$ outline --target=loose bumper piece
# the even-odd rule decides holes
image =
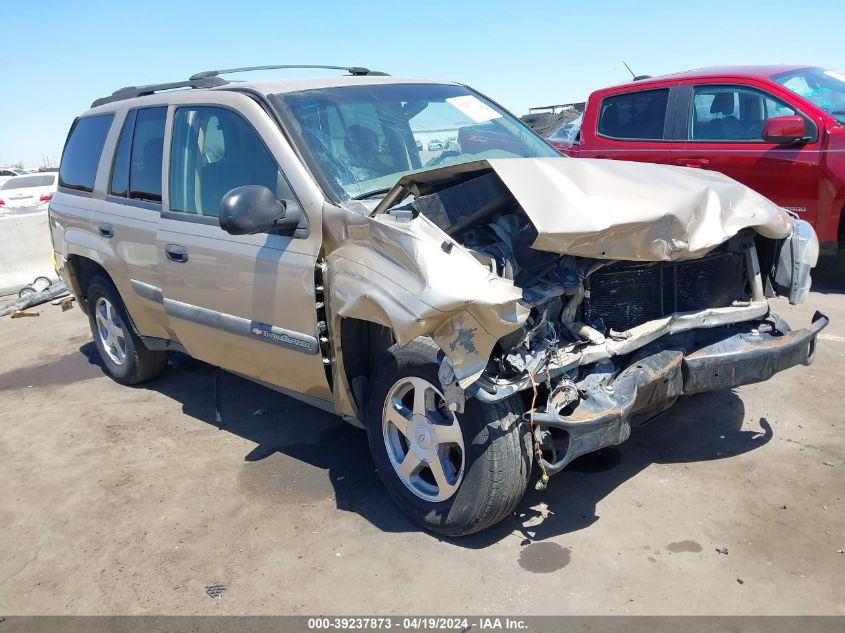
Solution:
[[[551,431],[546,438],[554,441],[548,446],[555,455],[552,462],[544,461],[545,470],[550,474],[557,473],[578,456],[625,441],[629,437],[631,425],[648,419],[667,409],[682,395],[733,387],[767,380],[775,374],[795,365],[813,363],[817,334],[828,325],[828,317],[816,311],[809,328],[783,333],[775,331],[762,333],[750,325],[721,340],[699,347],[690,338],[676,346],[671,340],[663,343],[664,349],[650,346],[634,357],[631,363],[612,380],[590,389],[582,400],[570,413],[562,415],[536,410],[532,418],[541,431]]]

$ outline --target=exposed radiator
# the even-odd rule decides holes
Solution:
[[[740,254],[720,252],[708,255],[698,260],[650,264],[619,262],[599,270],[589,278],[589,291],[584,301],[585,321],[589,324],[601,319],[608,328],[622,331],[651,320],[677,312],[697,311],[715,307],[724,307],[741,298],[746,279],[743,258]]]

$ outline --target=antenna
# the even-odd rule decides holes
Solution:
[[[623,61],[623,63],[628,70],[632,76],[634,82],[652,78],[651,77],[651,75],[635,75],[633,71],[631,69],[627,64],[627,63]]]

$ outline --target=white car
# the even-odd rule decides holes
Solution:
[[[0,186],[2,186],[5,182],[11,178],[22,175],[25,175],[31,172],[21,169],[4,167],[0,169]]]
[[[17,214],[36,212],[46,210],[51,199],[57,188],[58,173],[53,172],[22,175],[9,178],[0,188],[0,213],[9,212]]]

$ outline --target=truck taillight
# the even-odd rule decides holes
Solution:
[[[52,200],[53,194],[54,193],[45,193],[47,194],[42,194],[39,199],[39,202],[47,202]]]
[[[5,201],[1,199],[0,200],[0,206],[5,206]]]

